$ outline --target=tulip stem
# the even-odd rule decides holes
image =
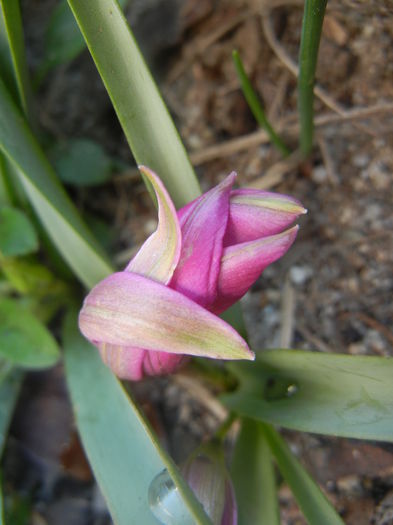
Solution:
[[[233,423],[237,417],[233,412],[231,412],[222,424],[217,430],[214,436],[214,440],[221,442],[224,440]]]
[[[300,149],[304,157],[308,157],[312,149],[314,125],[313,121],[314,115],[313,100],[314,102],[314,86],[318,52],[327,0],[305,0],[301,37],[299,60],[298,95],[298,106],[300,125]]]
[[[275,131],[267,116],[257,94],[253,88],[249,78],[246,73],[237,49],[232,52],[232,57],[244,96],[256,120],[261,127],[265,129],[271,140],[271,141],[282,154],[285,158],[291,153],[289,149],[285,144],[281,138]]]

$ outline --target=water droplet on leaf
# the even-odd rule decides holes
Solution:
[[[294,396],[298,392],[299,388],[297,384],[292,380],[285,378],[270,377],[266,383],[264,391],[264,396],[267,401],[277,401]]]
[[[163,469],[152,481],[148,490],[148,502],[151,510],[155,517],[164,525],[195,525],[194,521],[190,516],[187,508],[180,495],[177,487],[166,469]]]

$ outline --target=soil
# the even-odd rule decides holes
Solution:
[[[242,96],[231,59],[232,49],[238,49],[249,75],[264,103],[269,117],[292,149],[297,150],[296,78],[292,70],[297,59],[302,13],[301,2],[250,0],[179,0],[168,3],[159,0],[133,3],[127,12],[198,173],[203,190],[220,181],[232,170],[238,171],[238,185],[264,188],[296,196],[308,209],[295,245],[281,261],[269,267],[242,302],[252,344],[255,349],[286,347],[363,355],[393,356],[393,273],[393,217],[392,213],[393,129],[393,1],[332,0],[328,3],[316,79],[321,90],[315,100],[316,134],[312,160],[301,164],[296,152],[284,161],[258,128]],[[110,524],[105,504],[93,479],[74,429],[62,371],[62,367],[27,377],[12,427],[5,458],[6,491],[28,507],[32,524]],[[116,262],[122,266],[155,226],[155,212],[148,195],[135,170],[133,161],[105,92],[87,51],[74,61],[51,72],[39,92],[39,118],[43,129],[56,138],[89,137],[101,143],[109,154],[123,161],[130,168],[113,176],[111,182],[92,191],[69,188],[81,210],[100,215],[111,227]],[[348,525],[393,525],[393,448],[390,444],[365,442],[284,431],[292,449],[318,481]],[[211,436],[225,415],[206,386],[184,374],[148,382],[132,387],[176,461],[182,461],[197,444]],[[43,34],[48,15],[56,2],[52,0],[26,0],[22,2],[30,64],[33,71],[43,53]],[[291,525],[305,523],[286,484],[280,484],[281,523]],[[143,41],[143,34],[156,34],[154,42]]]

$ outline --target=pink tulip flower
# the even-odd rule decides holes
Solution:
[[[285,254],[295,239],[298,226],[285,230],[298,216],[306,211],[299,202],[288,196],[248,189],[231,190],[236,176],[233,172],[220,184],[193,201],[177,212],[162,182],[151,170],[143,166],[139,169],[150,182],[157,196],[158,210],[158,228],[145,242],[123,272],[113,274],[96,285],[87,296],[79,316],[79,326],[83,335],[99,348],[103,360],[121,379],[140,380],[145,376],[172,373],[190,355],[222,359],[253,359],[254,355],[237,332],[217,316],[243,296],[267,266]]]

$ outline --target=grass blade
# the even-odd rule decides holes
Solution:
[[[300,47],[299,62],[298,93],[298,105],[300,124],[300,147],[302,154],[306,157],[311,153],[313,138],[313,124],[314,112],[313,107],[314,97],[313,93],[314,89],[315,75],[319,46],[327,0],[305,0]]]
[[[345,525],[343,521],[316,483],[294,456],[281,436],[271,427],[267,425],[263,425],[263,432],[275,458],[281,473],[291,489],[302,511],[310,525]]]
[[[149,167],[160,176],[178,208],[201,194],[199,186],[185,150],[170,116],[132,35],[118,3],[114,0],[97,0],[93,3],[85,0],[68,0],[70,6],[82,32],[111,99],[136,161]]]
[[[339,354],[326,354],[296,350],[272,350],[259,353],[254,364],[240,363],[226,365],[238,376],[240,383],[239,390],[222,398],[226,405],[231,409],[245,416],[296,430],[354,438],[387,441],[393,441],[393,359],[367,356],[351,356]]]
[[[236,71],[241,84],[242,91],[250,109],[259,125],[266,131],[269,136],[271,141],[282,154],[284,157],[289,155],[290,151],[278,134],[275,131],[267,117],[260,101],[246,73],[242,62],[238,52],[233,50],[232,56]]]

